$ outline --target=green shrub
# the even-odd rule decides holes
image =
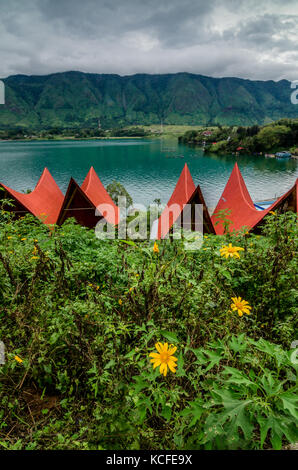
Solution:
[[[297,337],[297,260],[296,256],[297,228],[295,214],[270,215],[261,235],[246,235],[245,231],[225,236],[206,236],[199,251],[185,251],[181,240],[159,242],[159,253],[153,252],[153,242],[127,243],[120,241],[101,241],[96,239],[93,231],[80,226],[70,219],[60,228],[50,229],[29,215],[12,222],[9,213],[0,213],[0,338],[6,347],[6,363],[0,367],[0,446],[9,449],[242,449],[280,448],[284,444],[297,441],[297,366],[290,360],[291,344]],[[157,340],[177,345],[178,368],[176,374],[169,373],[165,378],[148,361]],[[251,314],[240,316],[231,309],[232,297],[242,297],[252,306]],[[239,259],[220,256],[220,248],[228,243],[243,248]]]

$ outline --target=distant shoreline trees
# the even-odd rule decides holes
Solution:
[[[206,129],[187,131],[183,136],[179,137],[179,143],[202,146],[207,151],[214,153],[225,153],[238,152],[251,153],[274,152],[282,150],[289,150],[293,153],[298,152],[298,119],[281,119],[277,121],[261,127],[257,125],[246,127],[241,126],[237,127],[213,127],[211,132]]]

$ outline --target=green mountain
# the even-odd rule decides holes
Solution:
[[[291,93],[290,82],[283,80],[278,82],[270,81],[254,81],[235,78],[214,78],[186,73],[156,75],[140,74],[128,76],[74,72],[67,72],[41,76],[16,75],[4,79],[6,90],[6,104],[0,106],[0,128],[21,126],[35,129],[55,127],[71,128],[78,127],[97,127],[99,119],[103,128],[119,127],[140,124],[159,124],[162,120],[163,124],[202,125],[220,124],[227,125],[243,125],[262,124],[284,117],[298,117],[298,106],[293,105],[290,100]]]

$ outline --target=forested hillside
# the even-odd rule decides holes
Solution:
[[[11,76],[4,80],[6,87],[6,104],[0,107],[0,128],[21,127],[36,129],[59,127],[98,127],[98,120],[102,128],[120,127],[139,124],[160,124],[210,125],[214,124],[231,125],[245,125],[262,124],[285,117],[298,117],[298,107],[292,104],[290,98],[292,90],[288,81],[253,81],[236,78],[215,78],[185,73],[158,75],[139,74],[131,76],[89,74],[78,72],[68,72],[42,76],[27,76],[23,75]]]

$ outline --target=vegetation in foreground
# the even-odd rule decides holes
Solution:
[[[191,130],[187,131],[184,135],[179,138],[180,143],[205,146],[205,150],[214,153],[259,153],[276,152],[284,150],[288,150],[293,154],[298,155],[298,119],[282,119],[270,124],[260,127],[256,125],[249,127],[220,127],[211,129]]]
[[[96,240],[93,232],[69,220],[60,228],[50,229],[29,215],[18,221],[12,221],[8,213],[2,212],[0,228],[0,337],[6,347],[6,362],[0,368],[0,446],[5,449],[279,449],[285,444],[297,441],[297,366],[290,344],[297,339],[297,227],[295,214],[270,215],[261,236],[242,233],[223,236],[206,236],[199,251],[184,251],[182,241],[144,242]]]

